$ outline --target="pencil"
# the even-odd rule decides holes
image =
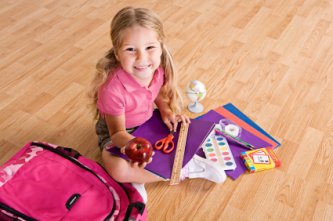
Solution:
[[[254,146],[240,139],[229,134],[222,130],[219,130],[215,129],[215,133],[220,134],[218,135],[226,136],[226,137],[231,139],[244,147],[251,150],[254,149]]]

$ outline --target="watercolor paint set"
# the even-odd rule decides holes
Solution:
[[[234,158],[229,146],[227,139],[220,134],[219,134],[214,131],[219,130],[221,130],[221,126],[218,124],[216,124],[215,127],[207,137],[205,141],[203,142],[202,147],[203,150],[207,159],[209,159],[214,162],[218,163],[222,166],[224,170],[235,170],[237,166],[235,162]]]

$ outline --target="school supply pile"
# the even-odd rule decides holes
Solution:
[[[19,220],[23,221],[28,220],[137,220],[146,220],[147,213],[144,201],[138,191],[130,184],[122,184],[117,182],[111,177],[107,173],[98,163],[83,156],[72,149],[41,142],[29,142],[0,168],[0,220]]]
[[[185,148],[183,155],[182,167],[184,167],[190,160],[196,154],[204,158],[207,158],[222,165],[227,175],[234,180],[248,170],[241,157],[241,153],[247,150],[256,149],[264,147],[275,148],[281,144],[251,120],[233,105],[230,103],[207,112],[196,119],[192,119],[189,125]],[[172,173],[179,135],[179,126],[174,134],[172,134],[173,138],[174,148],[166,153],[162,151],[156,151],[152,161],[144,168],[166,179],[171,179]],[[159,111],[155,110],[151,118],[133,132],[133,136],[142,137],[154,144],[161,139],[170,136],[169,130],[163,122],[160,115]],[[120,153],[119,148],[111,148],[110,152],[123,158],[128,159],[126,156]]]
[[[232,104],[230,103],[225,105],[209,111],[196,119],[204,120],[212,122],[216,125],[220,125],[221,126],[214,131],[218,134],[226,138],[228,145],[230,149],[235,162],[237,166],[234,170],[226,170],[227,175],[234,180],[248,170],[246,165],[241,156],[241,154],[245,151],[253,150],[265,147],[266,148],[271,148],[271,151],[281,145],[280,143],[249,118]],[[199,150],[197,154],[204,157],[205,155],[204,151]],[[279,160],[276,166],[282,164]]]

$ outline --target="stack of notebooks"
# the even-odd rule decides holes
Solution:
[[[264,147],[274,149],[280,145],[280,143],[250,119],[232,104],[230,103],[210,111],[203,115],[195,119],[191,119],[184,156],[183,167],[187,164],[192,157],[196,154],[203,157],[206,157],[204,152],[201,147],[219,122],[224,119],[232,121],[241,128],[240,139],[254,146],[254,149],[258,149]],[[151,119],[136,129],[133,133],[134,136],[146,138],[148,140],[153,144],[158,140],[169,135],[169,130],[162,121],[159,112],[155,111]],[[148,170],[166,179],[170,179],[176,150],[168,154],[166,154],[160,151],[156,151],[152,162],[145,167]],[[247,170],[246,164],[244,164],[241,154],[249,150],[238,143],[228,139],[228,147],[234,157],[233,161],[237,165],[231,170],[226,170],[226,174],[231,178],[235,180]],[[110,151],[115,154],[120,156],[126,159],[126,156],[121,155],[118,148],[114,148]],[[177,144],[178,139],[178,135],[177,131],[174,135],[174,143]]]

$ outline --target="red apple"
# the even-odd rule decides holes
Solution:
[[[153,150],[152,145],[149,141],[141,137],[136,137],[127,143],[127,144],[125,148],[125,153],[128,157],[128,158],[134,162],[142,163],[147,162],[148,162],[150,158],[152,155]]]

